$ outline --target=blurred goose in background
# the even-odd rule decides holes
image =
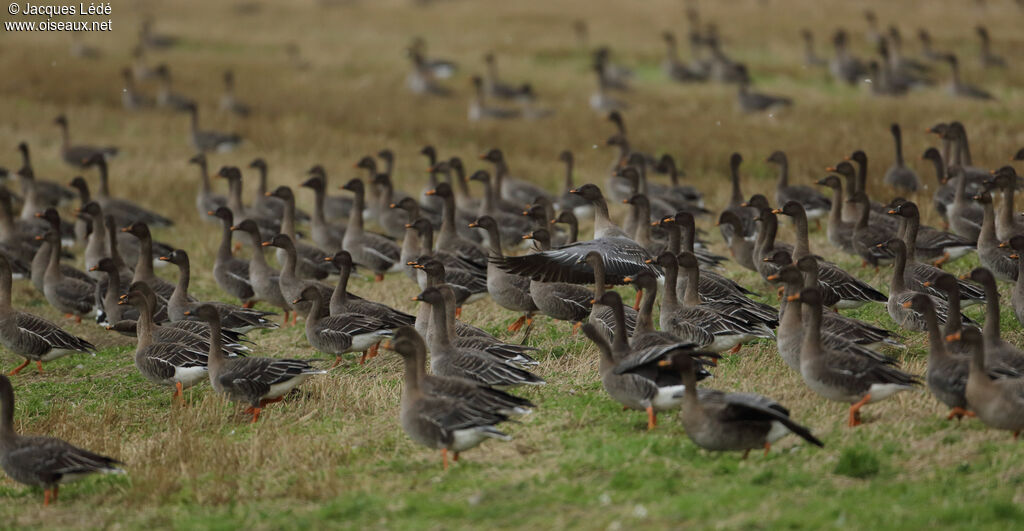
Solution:
[[[159,82],[156,98],[156,103],[160,107],[180,112],[188,112],[191,107],[196,105],[195,100],[174,91],[172,85],[172,76],[168,67],[164,64],[159,64],[155,70],[156,76]]]
[[[747,205],[741,189],[739,168],[744,158],[738,153],[731,153],[729,160],[729,173],[731,185],[731,194],[729,203],[725,210],[734,214],[739,218],[743,231],[738,236],[751,241],[760,233],[755,227],[754,219],[757,215],[757,209]],[[719,225],[721,233],[727,244],[731,245],[733,238],[737,236],[732,224]]]
[[[104,212],[115,217],[119,225],[126,225],[138,221],[157,227],[168,227],[174,224],[171,219],[139,205],[131,200],[113,197],[110,193],[108,164],[104,155],[97,153],[85,161],[85,167],[97,167],[100,183],[94,200],[102,206]]]
[[[951,69],[952,77],[947,89],[951,95],[968,99],[985,100],[990,100],[994,99],[991,93],[979,87],[962,82],[960,74],[959,63],[957,56],[951,53],[946,56],[945,60],[949,63]]]
[[[50,258],[50,245],[47,241],[43,240],[32,259],[31,266],[31,281],[41,294],[43,290],[43,277]],[[47,222],[50,230],[60,233],[63,225],[60,216],[54,208],[48,208],[44,211],[37,213],[36,217]],[[91,283],[95,280],[86,273],[68,264],[61,263],[60,267],[66,276],[73,276]],[[8,256],[9,266],[14,274],[14,278],[24,278],[23,265],[13,264]],[[9,253],[3,251],[3,245],[0,245],[0,253],[6,257]],[[0,226],[4,222],[0,221]]]
[[[220,207],[212,214],[222,221],[222,234],[213,267],[213,275],[218,287],[225,292],[241,301],[244,308],[251,308],[254,304],[255,294],[249,276],[249,261],[234,257],[232,252],[233,248],[232,242],[233,234],[232,229],[234,225],[231,210],[225,207]]]
[[[977,242],[977,253],[981,265],[989,269],[999,280],[1016,282],[1018,273],[1017,261],[1009,257],[1014,252],[1005,245],[996,237],[995,216],[991,195],[987,192],[983,192],[973,199],[982,204],[984,209],[984,216]]]
[[[201,219],[209,221],[216,221],[216,219],[208,214],[208,212],[215,211],[219,208],[227,205],[227,198],[223,195],[213,193],[209,177],[207,161],[205,154],[199,153],[189,159],[188,163],[196,165],[199,169],[200,181],[200,186],[198,187],[195,202],[196,208],[199,213]]]
[[[895,162],[886,172],[883,179],[885,183],[891,187],[895,188],[899,191],[914,192],[921,186],[920,179],[914,170],[906,166],[903,155],[902,142],[902,137],[900,127],[896,122],[889,127],[894,139],[895,151]]]
[[[612,86],[608,80],[608,75],[606,72],[606,66],[600,64],[596,64],[591,67],[597,82],[596,90],[590,96],[588,102],[590,107],[594,110],[600,113],[613,112],[628,109],[629,105],[626,101],[609,94]]]
[[[829,70],[835,80],[844,83],[851,85],[855,85],[867,72],[862,61],[850,53],[849,48],[849,40],[848,35],[845,30],[840,29],[835,34],[833,38],[833,43],[835,51],[835,56],[829,61]]]
[[[634,76],[633,70],[626,66],[611,61],[612,50],[606,46],[600,46],[595,49],[593,53],[593,67],[599,71],[600,79],[608,89],[622,91],[629,91],[629,82]]]
[[[516,99],[521,115],[528,120],[534,120],[546,118],[555,114],[555,110],[549,107],[540,106],[537,102],[537,97],[530,83],[524,83],[520,90],[520,94]]]
[[[859,190],[847,201],[859,205],[860,211],[860,216],[854,227],[852,238],[853,250],[862,258],[862,268],[871,265],[878,269],[879,265],[886,265],[892,262],[894,258],[892,253],[887,246],[879,245],[896,237],[895,232],[888,227],[878,225],[870,223],[872,210],[870,200],[864,191]]]
[[[67,317],[74,318],[76,322],[80,323],[83,317],[92,313],[94,309],[94,290],[93,285],[74,277],[66,277],[60,267],[60,247],[58,235],[52,231],[47,231],[43,238],[49,242],[51,249],[50,261],[44,273],[44,294],[47,301],[55,308]]]
[[[153,98],[144,94],[139,91],[135,84],[135,80],[131,68],[125,68],[121,70],[123,85],[121,95],[122,107],[126,110],[133,111],[149,109],[155,106],[156,102]]]
[[[401,250],[395,242],[382,236],[364,231],[362,213],[365,203],[365,189],[363,181],[357,177],[347,182],[342,188],[352,192],[354,196],[353,208],[350,214],[349,222],[342,241],[342,248],[350,253],[355,263],[370,270],[374,273],[376,282],[382,281],[386,272],[399,271],[402,265],[399,261]]]
[[[804,62],[805,66],[815,68],[828,66],[828,60],[822,57],[818,56],[815,50],[813,33],[808,29],[801,29],[801,38],[804,43]]]
[[[424,65],[437,79],[446,79],[452,77],[458,70],[458,64],[451,60],[436,58],[431,58],[427,53],[427,45],[426,41],[423,37],[417,36],[412,39],[409,48],[412,52],[420,54],[423,59]]]
[[[738,79],[737,105],[740,110],[744,112],[759,112],[788,107],[793,105],[793,100],[788,97],[771,95],[764,93],[751,91],[750,88],[752,81],[745,65],[739,63],[736,67]]]
[[[478,76],[473,76],[471,80],[474,87],[474,94],[470,101],[468,109],[468,119],[471,121],[477,121],[494,119],[503,120],[518,118],[522,115],[519,109],[492,106],[488,104],[485,98],[485,93],[483,80]]]
[[[132,48],[131,54],[132,58],[131,65],[132,76],[137,81],[146,81],[157,77],[156,69],[150,67],[146,60],[145,56],[146,52],[144,46],[138,45]]]
[[[219,101],[219,110],[228,112],[244,118],[249,116],[252,110],[249,105],[237,99],[234,88],[235,84],[235,80],[233,70],[224,70],[223,77],[224,90]]]
[[[323,370],[315,369],[306,361],[294,359],[248,357],[226,358],[222,348],[220,334],[220,310],[209,304],[204,304],[185,312],[185,316],[194,317],[206,322],[211,329],[210,349],[208,358],[209,376],[212,386],[216,392],[223,394],[230,400],[250,404],[244,413],[252,414],[252,423],[258,422],[261,411],[267,404],[277,402],[312,376],[327,373]]]
[[[572,152],[568,150],[564,150],[559,155],[559,160],[565,164],[564,191],[562,195],[557,199],[557,208],[564,211],[571,210],[574,216],[578,218],[588,218],[593,215],[593,205],[588,201],[576,194],[570,192],[576,188],[573,177],[575,159]]]
[[[655,171],[669,176],[670,186],[659,185],[652,183],[648,184],[649,192],[657,195],[666,194],[675,201],[679,201],[681,207],[697,207],[702,208],[704,204],[703,193],[694,186],[680,184],[680,178],[686,175],[677,167],[674,156],[666,153],[661,156],[654,167]]]
[[[15,173],[21,182],[24,205],[21,214],[22,220],[30,218],[47,207],[55,207],[69,205],[77,196],[75,190],[55,181],[36,178],[32,164],[30,152],[27,142],[21,141],[17,147],[22,160],[22,166]],[[30,192],[34,192],[34,199],[36,204],[29,204],[33,198],[29,198]]]
[[[1007,68],[1007,63],[1004,57],[994,54],[991,50],[991,40],[986,26],[979,25],[974,29],[980,40],[979,51],[979,59],[983,67],[988,68]]]
[[[225,133],[213,130],[208,130],[200,129],[198,115],[198,107],[194,104],[190,104],[184,110],[189,113],[190,117],[189,139],[193,148],[200,152],[214,152],[223,153],[232,151],[242,143],[242,137],[236,133]]]
[[[512,201],[515,205],[513,212],[520,212],[523,206],[533,203],[537,197],[543,197],[549,200],[555,199],[547,191],[532,183],[511,177],[509,166],[502,150],[493,148],[481,155],[479,159],[492,163],[494,167],[494,181],[495,191],[502,200]]]
[[[522,95],[522,86],[506,83],[502,81],[498,73],[496,57],[493,53],[489,52],[483,56],[485,64],[485,74],[483,77],[485,92],[489,96],[501,99],[516,99]]]
[[[154,20],[150,17],[146,17],[140,22],[139,37],[139,45],[147,48],[154,49],[165,49],[173,47],[179,43],[179,38],[173,35],[157,33],[153,30]]]
[[[828,215],[832,206],[832,202],[822,194],[813,188],[805,185],[789,185],[789,165],[788,158],[784,152],[776,149],[765,161],[779,166],[779,176],[776,184],[775,199],[778,205],[785,205],[792,200],[798,203],[804,208],[807,219],[816,220],[820,229],[820,220]]]
[[[929,31],[924,28],[920,28],[917,35],[921,45],[921,54],[923,58],[933,62],[939,62],[943,61],[948,52],[938,51],[932,47],[932,39]]]
[[[409,48],[407,54],[410,60],[412,68],[406,78],[406,85],[410,91],[416,94],[420,94],[444,97],[451,96],[452,90],[436,82],[438,77],[433,70],[427,60],[420,51]]]
[[[118,151],[117,147],[110,146],[98,147],[90,145],[78,144],[72,144],[70,138],[68,121],[65,115],[58,115],[53,122],[61,128],[61,154],[64,161],[68,164],[75,168],[85,168],[94,157],[98,155],[102,157],[113,157],[117,155]]]
[[[76,480],[90,474],[123,474],[120,461],[76,447],[61,439],[43,436],[24,436],[17,433],[14,426],[14,392],[10,381],[6,376],[0,375],[0,466],[11,479],[23,484],[44,489],[44,507],[57,501],[60,484]]]
[[[670,31],[666,31],[662,33],[662,39],[665,43],[666,47],[666,54],[665,58],[662,62],[662,70],[670,80],[680,82],[686,82],[705,81],[707,77],[706,73],[692,70],[680,60],[675,35]]]
[[[324,213],[326,220],[333,223],[347,220],[353,206],[354,201],[352,197],[326,194],[324,201]],[[325,190],[331,190],[326,171],[322,165],[317,164],[310,168],[306,173],[312,176],[315,175],[321,177],[325,184]],[[309,218],[309,214],[299,209],[295,210],[296,219],[300,220]]]
[[[871,46],[878,46],[880,42],[882,42],[884,38],[878,24],[877,16],[873,10],[868,9],[864,11],[863,15],[866,25],[864,36],[866,42]]]

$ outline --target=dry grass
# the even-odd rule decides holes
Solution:
[[[904,125],[906,154],[912,159],[934,142],[922,129],[941,120],[962,119],[972,136],[974,158],[986,166],[1002,165],[1023,142],[1024,71],[988,72],[976,68],[973,24],[984,22],[1010,64],[1024,49],[1018,29],[1020,12],[1011,2],[987,2],[984,8],[957,2],[870,2],[884,24],[899,19],[910,52],[917,25],[930,27],[938,48],[959,51],[967,79],[991,88],[1000,101],[986,104],[950,100],[940,89],[902,99],[881,100],[828,81],[824,73],[803,69],[797,30],[812,27],[823,55],[830,34],[840,23],[860,34],[862,4],[800,0],[703,2],[703,19],[720,23],[727,53],[747,62],[762,88],[795,97],[797,106],[773,117],[737,114],[731,88],[713,85],[682,87],[665,83],[660,73],[660,30],[686,31],[680,2],[661,0],[626,6],[612,1],[526,2],[450,2],[415,9],[405,1],[366,2],[328,9],[315,2],[263,3],[257,15],[236,15],[230,2],[113,3],[115,32],[85,36],[107,54],[96,62],[69,59],[67,35],[7,33],[0,55],[0,146],[11,146],[5,161],[14,167],[18,140],[33,146],[38,177],[66,181],[74,175],[60,162],[54,115],[67,112],[75,140],[121,146],[111,171],[115,192],[173,214],[181,227],[156,236],[188,250],[193,258],[195,293],[220,298],[209,272],[220,231],[195,219],[193,202],[196,173],[188,164],[187,118],[162,112],[130,114],[120,110],[119,68],[127,65],[138,22],[146,12],[156,16],[158,30],[183,36],[182,47],[149,57],[171,65],[177,89],[200,99],[205,127],[240,131],[250,141],[236,154],[212,156],[211,166],[244,165],[258,155],[269,161],[272,183],[296,186],[313,163],[323,163],[336,186],[358,173],[349,168],[360,156],[387,147],[398,153],[397,185],[415,192],[425,183],[424,161],[416,152],[427,142],[470,161],[492,145],[506,149],[514,173],[557,190],[562,176],[556,153],[571,148],[578,159],[577,181],[602,182],[613,152],[602,145],[612,128],[585,105],[593,86],[585,54],[576,47],[569,22],[582,16],[590,23],[591,42],[611,44],[616,58],[639,70],[627,118],[634,145],[650,152],[671,152],[714,207],[727,200],[727,156],[742,152],[745,193],[771,191],[775,173],[761,160],[776,148],[789,152],[793,179],[806,183],[855,148],[868,151],[875,181],[892,158],[888,123]],[[16,379],[19,430],[56,435],[128,462],[128,478],[102,478],[66,488],[59,506],[36,512],[38,493],[0,479],[0,517],[10,526],[103,527],[219,527],[286,528],[316,525],[395,527],[567,527],[696,525],[709,527],[958,525],[991,526],[1020,516],[1024,462],[1009,437],[971,422],[956,427],[927,393],[906,394],[866,409],[866,426],[847,430],[844,407],[813,396],[765,343],[751,345],[719,370],[712,386],[769,394],[787,405],[829,445],[817,451],[787,440],[770,457],[747,460],[698,452],[669,417],[653,434],[644,433],[642,415],[621,412],[599,389],[594,350],[580,338],[567,338],[568,325],[543,322],[531,339],[542,351],[540,372],[550,385],[524,392],[541,405],[537,413],[511,428],[515,442],[485,445],[443,476],[436,455],[411,444],[396,425],[400,364],[388,355],[314,379],[297,395],[267,409],[260,425],[247,426],[206,386],[189,391],[190,409],[169,409],[169,393],[144,383],[130,363],[131,343],[86,324],[69,327],[104,348],[97,357],[56,361],[43,376],[27,371]],[[542,123],[468,124],[465,119],[468,73],[478,71],[485,50],[494,50],[507,80],[529,79],[558,117]],[[458,60],[464,69],[451,84],[460,95],[444,102],[407,94],[403,48],[413,34],[427,37],[431,52]],[[257,107],[256,117],[244,122],[215,113],[222,68],[235,69],[239,97]],[[357,278],[353,291],[410,310],[415,289],[404,276],[391,276],[384,285]],[[314,356],[299,327],[254,335],[262,355]],[[879,462],[877,473],[865,480],[835,474],[837,463],[865,452]],[[486,300],[468,311],[473,323],[500,331],[512,316]],[[57,318],[27,285],[16,286],[15,304]],[[913,335],[905,359],[909,371],[924,371],[925,338]],[[294,41],[314,67],[300,73],[289,68],[284,48]],[[855,314],[892,326],[883,308],[875,307]],[[1007,315],[1003,322],[1010,340],[1021,342],[1020,327]],[[815,235],[815,250],[850,265]],[[730,268],[745,284],[761,287],[755,276]],[[309,207],[311,193],[297,189],[299,201]],[[874,181],[870,188],[881,198],[889,195]],[[931,168],[911,160],[923,177]],[[865,276],[887,286],[887,276]],[[858,37],[857,54],[868,53]]]

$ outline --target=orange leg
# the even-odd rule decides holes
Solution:
[[[366,361],[367,357],[367,353],[365,351],[360,357],[358,362],[360,365],[364,365]]]
[[[76,324],[80,324],[82,321],[82,319],[80,315],[75,315],[74,317]]]
[[[642,296],[642,290],[637,290],[636,295],[635,301],[633,307],[634,310],[639,310],[641,302]]]
[[[765,442],[764,447],[764,455],[767,457],[769,455],[771,447],[771,443],[769,442]],[[820,229],[820,223],[819,225],[819,231]]]
[[[376,343],[371,346],[367,352],[368,359],[369,358],[373,358],[377,356],[379,352],[379,343]]]
[[[375,282],[382,282],[384,279],[384,274],[382,273],[376,273],[374,279],[375,277]]]
[[[959,421],[964,417],[973,417],[976,415],[970,411],[960,407],[954,407],[952,409],[947,417],[947,420],[951,420],[955,417]]]
[[[441,448],[443,470],[447,472],[448,466],[448,453],[447,449],[443,448],[442,450]]]
[[[43,373],[44,372],[41,360],[37,360],[37,369],[39,373]]]
[[[648,406],[646,409],[648,417],[648,431],[652,430],[656,427],[657,423],[656,417],[656,413],[653,408],[653,406]]]
[[[1019,439],[1020,430],[1018,430],[1014,432],[1014,439],[1015,441]]]
[[[57,500],[59,492],[59,485],[55,485],[52,490],[53,492],[52,496],[52,500],[55,504]]]
[[[288,325],[289,315],[290,312],[286,310],[284,312],[283,322],[283,326],[287,326]]]
[[[950,257],[949,253],[944,253],[943,256],[933,262],[934,266],[941,269],[944,263],[945,264],[950,258]]]
[[[817,219],[816,222],[816,231],[819,231],[819,233],[822,229],[822,227],[820,219]]]
[[[522,327],[527,318],[524,314],[518,319],[514,322],[508,326],[507,331],[511,332],[515,332],[519,331]]]
[[[252,415],[253,415],[251,423],[256,423],[259,419],[260,413],[262,408],[252,408]]]
[[[785,288],[781,285],[777,290],[777,296],[779,300],[782,300],[783,298]]]
[[[455,311],[455,318],[458,319],[461,317],[462,310],[462,306],[458,306]]]
[[[329,370],[334,368],[338,366],[341,362],[342,360],[342,356],[338,355],[340,356],[336,356],[336,359],[334,363],[329,368]]]
[[[849,410],[849,427],[855,427],[861,424],[859,412],[861,407],[870,401],[871,397],[870,392],[858,402],[852,405]]]
[[[269,399],[261,400],[260,404],[260,408],[264,408],[267,404],[276,403],[282,401],[284,397],[282,396],[273,399]]]
[[[16,375],[30,363],[30,360],[26,359],[23,363],[14,369],[8,374],[12,376]]]
[[[578,332],[582,325],[582,322],[577,322],[573,324],[572,331],[572,335],[575,336]]]
[[[292,326],[295,326],[297,323],[297,317],[298,313],[297,311],[293,311],[292,314]]]
[[[249,309],[253,308],[255,305],[255,301],[250,300],[245,302],[242,306],[242,308]]]
[[[459,461],[460,453],[456,451],[455,453],[454,451],[453,462],[457,462]]]
[[[44,489],[44,507],[48,506],[50,504],[51,498],[51,491],[50,489],[46,489],[45,491]]]
[[[735,354],[739,352],[743,344],[739,343],[733,347],[729,352],[731,354]]]

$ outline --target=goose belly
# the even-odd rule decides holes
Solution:
[[[365,352],[375,344],[386,338],[392,337],[392,334],[388,331],[378,331],[373,333],[359,334],[352,337],[352,344],[349,351],[354,352]]]
[[[752,339],[752,336],[745,334],[731,334],[727,335],[716,335],[712,343],[706,349],[716,353],[726,351],[747,340]]]
[[[902,391],[907,391],[913,389],[912,387],[902,384],[872,384],[869,389],[869,392],[871,396],[869,403],[880,401],[890,397],[895,394]]]
[[[39,357],[40,360],[46,362],[54,360],[70,355],[75,354],[80,352],[69,349],[51,349],[50,351]]]
[[[264,399],[274,399],[283,396],[300,385],[309,378],[313,374],[300,374],[286,381],[278,383],[272,385],[267,393],[260,398]]]
[[[173,385],[177,382],[181,383],[183,388],[192,387],[208,377],[208,368],[205,366],[197,366],[195,367],[175,367],[175,374],[166,384]]]
[[[452,433],[452,442],[447,449],[457,452],[462,452],[474,448],[489,438],[496,438],[504,440],[512,439],[508,436],[503,434],[492,426],[479,426],[470,428],[455,430]]]

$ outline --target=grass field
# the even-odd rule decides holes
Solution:
[[[639,73],[626,115],[632,142],[644,151],[672,153],[713,209],[728,201],[727,156],[741,152],[745,194],[772,191],[775,173],[763,160],[774,148],[788,151],[792,179],[806,184],[855,148],[871,156],[871,190],[879,200],[891,197],[879,181],[893,158],[888,125],[900,121],[909,161],[931,186],[932,169],[916,157],[935,141],[923,129],[939,121],[962,120],[970,131],[976,164],[997,168],[1024,144],[1024,72],[1015,61],[1024,50],[1019,8],[1012,2],[822,2],[807,0],[700,2],[703,20],[717,22],[730,56],[747,62],[760,88],[796,98],[794,108],[770,117],[738,114],[732,86],[669,84],[660,73],[661,30],[687,31],[680,1],[442,2],[419,8],[406,1],[354,2],[328,8],[315,1],[260,2],[258,12],[242,15],[232,2],[176,2],[112,2],[114,32],[83,36],[106,53],[96,61],[70,58],[68,34],[4,32],[0,55],[0,163],[15,169],[18,141],[30,142],[38,177],[68,182],[75,175],[60,161],[56,114],[67,113],[76,142],[119,145],[123,153],[110,164],[114,194],[134,198],[174,217],[180,226],[155,236],[190,251],[195,295],[222,299],[210,273],[220,228],[198,221],[193,204],[197,178],[186,136],[188,117],[164,112],[128,113],[120,107],[120,69],[128,64],[140,19],[152,14],[158,30],[182,37],[179,47],[147,57],[172,67],[176,89],[200,100],[204,127],[240,131],[249,141],[237,153],[211,156],[211,167],[246,164],[259,155],[269,162],[271,183],[297,185],[312,164],[324,164],[334,188],[358,173],[351,167],[359,157],[386,147],[397,152],[397,185],[415,193],[426,183],[425,161],[417,152],[426,143],[471,162],[489,147],[504,148],[514,174],[559,190],[562,172],[557,153],[571,148],[578,159],[577,182],[602,183],[614,152],[603,145],[613,127],[586,106],[594,82],[570,28],[577,17],[589,22],[591,44],[608,43],[616,58]],[[41,509],[42,493],[0,477],[0,519],[4,527],[231,528],[562,528],[711,527],[734,528],[1006,528],[1024,518],[1024,457],[1011,437],[972,420],[957,425],[927,392],[905,394],[865,408],[865,426],[846,428],[846,406],[819,399],[780,361],[771,342],[752,343],[718,367],[711,387],[758,392],[778,399],[827,444],[822,450],[786,438],[768,455],[709,454],[694,447],[671,414],[650,434],[643,413],[625,412],[603,392],[597,374],[597,351],[580,336],[569,337],[569,325],[542,319],[528,341],[539,348],[544,388],[522,391],[539,409],[508,429],[515,441],[483,445],[442,474],[439,456],[408,441],[397,422],[402,364],[387,352],[366,365],[342,366],[266,410],[260,424],[249,426],[205,384],[187,392],[189,409],[170,408],[170,393],[143,380],[132,364],[133,342],[88,323],[67,326],[102,347],[99,355],[66,358],[14,378],[20,432],[54,435],[127,462],[127,476],[91,478],[62,490],[59,505]],[[992,90],[998,102],[955,102],[940,88],[899,99],[873,99],[865,89],[834,85],[825,72],[803,68],[799,29],[813,28],[821,55],[830,54],[829,36],[840,25],[853,31],[855,53],[865,56],[863,7],[873,7],[882,23],[900,25],[908,55],[917,53],[916,29],[930,27],[938,48],[958,51],[966,79]],[[504,78],[528,81],[557,116],[544,122],[467,123],[468,74],[481,71],[484,52],[495,51]],[[414,97],[405,90],[405,47],[414,34],[426,37],[431,53],[459,60],[462,70],[449,84],[458,95],[445,101]],[[412,312],[416,290],[404,275],[392,275],[382,284],[356,278],[350,290]],[[298,327],[253,334],[261,356],[317,357]],[[257,109],[246,122],[216,113],[222,71],[235,69],[238,96]],[[985,23],[1011,69],[985,72],[977,65],[974,24]],[[468,308],[468,321],[501,335],[514,315],[485,300]],[[61,317],[24,281],[15,284],[15,305],[57,320]],[[908,334],[908,350],[897,352],[910,372],[923,373],[928,343],[921,334]],[[860,262],[839,254],[816,232],[814,250],[852,269]],[[1024,335],[1009,309],[1003,315],[1004,338],[1021,345]],[[882,305],[849,314],[894,328]],[[746,285],[770,294],[758,277],[730,263],[729,272]],[[296,43],[311,69],[291,69],[286,44]],[[916,198],[930,223],[936,223],[929,190]],[[886,289],[889,272],[856,271]],[[704,221],[718,252],[727,252],[710,222]],[[950,268],[967,272],[977,262],[967,257]],[[311,209],[312,193],[296,189],[301,205]],[[4,368],[21,361],[4,353]],[[780,237],[793,239],[787,223]]]

